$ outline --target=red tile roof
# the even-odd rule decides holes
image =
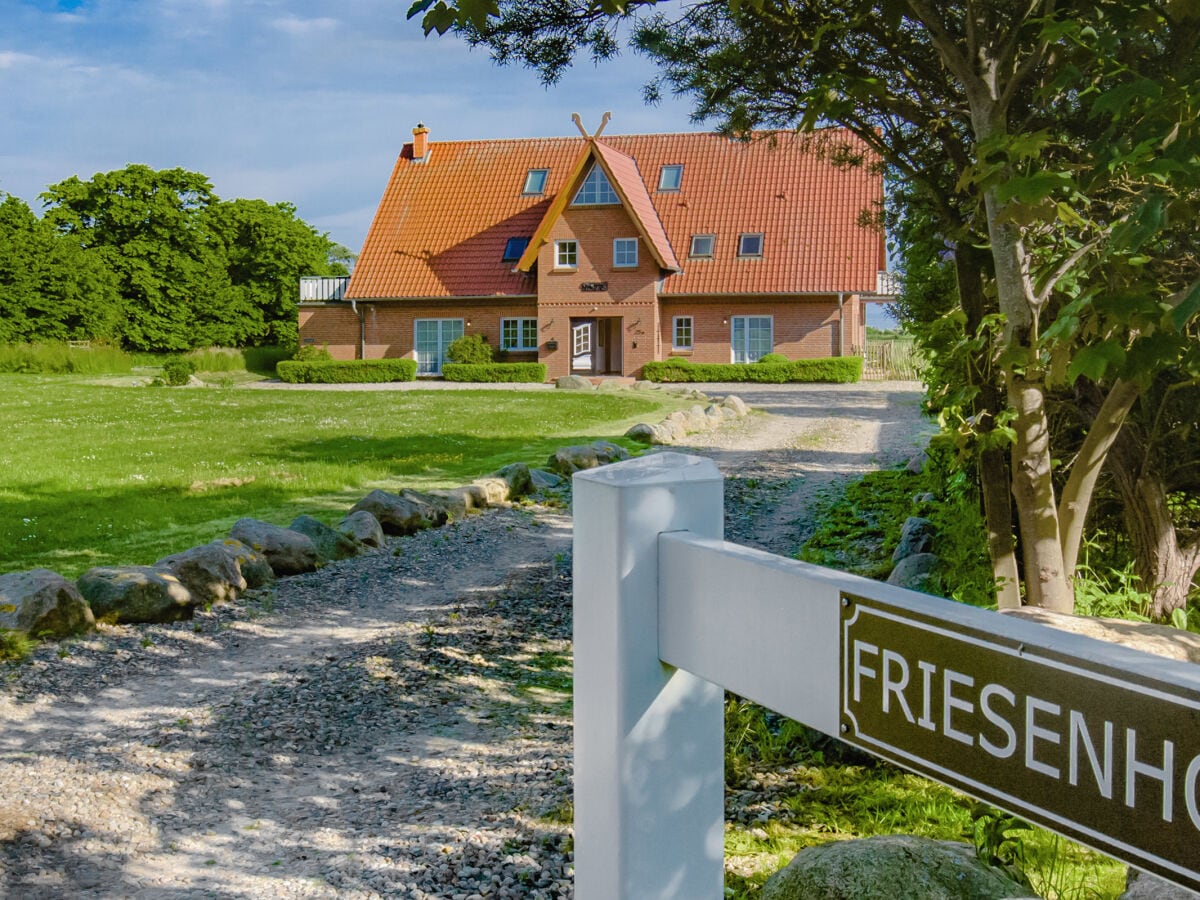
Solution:
[[[810,140],[787,133],[764,135],[747,144],[711,134],[606,135],[596,140],[596,152],[664,269],[681,265],[683,272],[666,277],[663,295],[872,291],[885,258],[882,233],[859,224],[861,214],[876,211],[882,200],[882,175],[871,165],[841,168],[811,149]],[[346,294],[353,299],[514,295],[536,294],[535,277],[518,272],[502,258],[509,237],[533,236],[550,212],[551,203],[591,156],[584,138],[431,142],[427,161],[412,161],[410,145],[405,145],[382,197]],[[692,234],[717,234],[713,260],[687,260]],[[740,233],[764,234],[762,259],[737,259],[737,240]],[[662,165],[683,165],[681,190],[657,192]],[[544,195],[526,196],[521,193],[529,169],[549,169]],[[865,154],[864,145],[848,133],[829,129],[821,138]]]

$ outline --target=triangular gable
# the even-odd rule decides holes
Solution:
[[[587,141],[583,151],[572,167],[571,174],[545,214],[516,269],[523,272],[529,272],[536,262],[540,248],[546,244],[551,228],[574,198],[580,178],[590,161],[595,160],[620,198],[621,203],[645,240],[660,268],[677,272],[681,269],[634,159],[611,148],[592,138]]]

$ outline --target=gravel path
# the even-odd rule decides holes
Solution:
[[[105,626],[85,639],[38,648],[31,662],[0,668],[0,896],[26,898],[97,897],[570,898],[570,519],[562,510],[543,506],[490,512],[441,529],[390,541],[386,552],[336,564],[198,614],[193,622],[156,626]],[[712,456],[728,475],[727,538],[778,552],[792,552],[806,534],[805,512],[822,486],[912,454],[925,431],[915,385],[884,385],[727,387],[764,412],[693,443],[689,449]]]

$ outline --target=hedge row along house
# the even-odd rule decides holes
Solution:
[[[873,154],[850,133],[832,129],[807,137],[785,132],[756,134],[748,143],[711,133],[600,136],[601,132],[566,138],[434,142],[420,124],[395,164],[349,284],[302,295],[299,324],[301,343],[327,346],[335,359],[415,357],[420,375],[439,375],[448,344],[463,333],[480,333],[512,361],[542,361],[552,379],[566,374],[639,376],[645,362],[683,356],[697,362],[752,362],[769,352],[800,358],[861,354],[865,335],[865,302],[884,298],[885,235],[869,221],[883,205],[882,175]]]

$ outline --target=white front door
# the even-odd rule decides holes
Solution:
[[[736,363],[752,363],[773,350],[773,319],[769,316],[732,316],[731,321],[731,338],[732,360]]]
[[[440,375],[445,358],[445,351],[449,344],[464,334],[464,319],[416,319],[415,324],[414,347],[418,366],[417,375]]]
[[[572,372],[581,372],[592,373],[594,369],[595,329],[595,320],[588,320],[572,325]]]

